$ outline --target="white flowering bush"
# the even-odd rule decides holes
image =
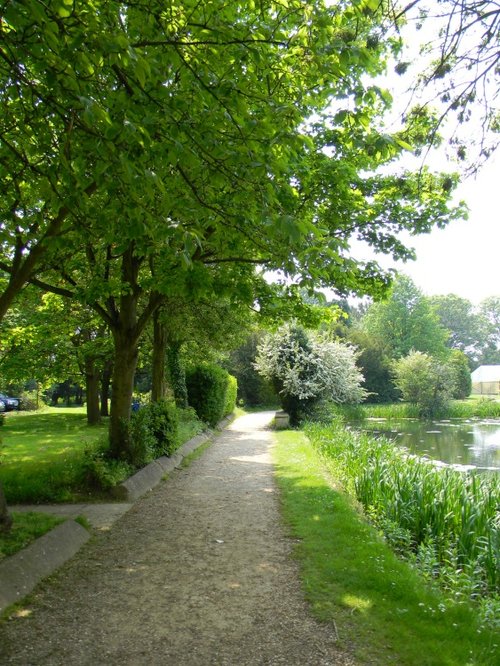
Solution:
[[[271,381],[281,399],[283,409],[289,413],[292,423],[300,420],[314,404],[321,400],[327,400],[338,403],[358,403],[364,398],[365,392],[361,385],[363,377],[356,365],[356,353],[353,347],[340,342],[334,342],[310,335],[295,324],[286,324],[275,333],[267,336],[259,346],[255,364],[257,371],[265,378]]]

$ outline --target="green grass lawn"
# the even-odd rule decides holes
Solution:
[[[71,501],[84,492],[84,479],[82,466],[85,448],[94,446],[98,439],[106,434],[107,430],[106,422],[98,426],[87,426],[85,408],[48,408],[42,412],[15,412],[7,414],[0,432],[3,444],[1,451],[0,480],[3,484],[8,503],[64,501]]]
[[[6,534],[0,534],[0,561],[4,558],[26,547],[36,539],[62,522],[64,522],[63,518],[36,512],[25,512],[27,513],[14,512],[12,514],[13,522],[11,530]]]
[[[374,528],[370,526],[352,500],[335,486],[335,479],[328,478],[322,463],[303,433],[296,431],[276,432],[277,445],[274,452],[284,517],[290,528],[291,535],[299,540],[294,552],[300,564],[304,590],[314,612],[321,620],[334,624],[338,633],[340,645],[353,652],[358,662],[374,665],[421,666],[462,666],[495,665],[500,663],[500,637],[492,631],[478,627],[473,610],[466,605],[456,605],[438,592],[430,588],[409,565],[396,557]]]
[[[3,444],[0,450],[0,477],[8,503],[34,503],[88,501],[104,499],[108,494],[98,491],[86,483],[85,450],[96,448],[99,441],[107,436],[107,418],[98,426],[87,426],[85,407],[55,408],[51,407],[39,412],[13,412],[7,414],[0,432]],[[204,427],[192,409],[179,410],[179,444],[183,443],[202,431]]]

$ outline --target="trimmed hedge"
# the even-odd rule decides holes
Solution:
[[[213,427],[226,415],[233,411],[236,403],[237,382],[227,371],[218,366],[210,364],[204,364],[188,370],[186,377],[189,404],[194,408],[199,418]]]

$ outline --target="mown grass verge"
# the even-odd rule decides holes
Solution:
[[[314,613],[322,620],[335,624],[341,645],[352,652],[359,662],[377,665],[396,664],[400,666],[487,666],[500,663],[500,654],[498,634],[478,626],[474,612],[468,605],[451,603],[442,593],[431,588],[408,563],[398,559],[374,527],[369,524],[354,501],[335,485],[335,477],[327,479],[323,464],[304,434],[297,431],[276,432],[277,445],[274,452],[285,520],[290,526],[291,534],[299,540],[295,548],[295,554],[300,564],[305,593]]]
[[[64,522],[64,518],[35,512],[14,512],[12,515],[13,523],[10,531],[6,534],[0,534],[0,560],[13,554],[24,548],[60,523]]]
[[[8,414],[1,432],[2,440],[0,475],[8,503],[29,503],[73,501],[86,494],[84,469],[86,449],[91,449],[106,432],[106,424],[91,427],[87,425],[84,408],[53,408],[42,412],[21,412]]]

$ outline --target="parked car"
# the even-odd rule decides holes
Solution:
[[[2,413],[7,410],[6,409],[5,403],[1,398],[0,400],[0,413]]]
[[[11,397],[4,394],[0,392],[0,401],[4,404],[5,410],[3,411],[11,411],[20,409],[21,401],[19,398]]]

